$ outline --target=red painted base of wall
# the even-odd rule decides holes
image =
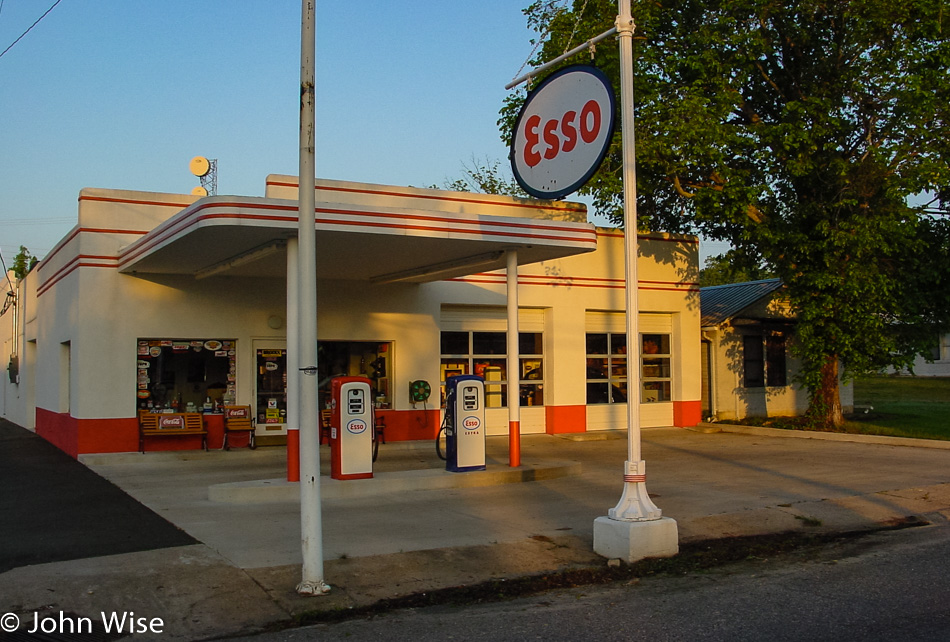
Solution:
[[[386,442],[435,439],[441,424],[441,414],[439,408],[431,409],[402,411],[384,410],[377,411],[377,415],[386,421],[383,435]]]
[[[702,419],[702,401],[673,401],[673,425],[679,427],[691,427],[700,423]]]
[[[136,418],[102,419],[77,419],[66,413],[57,413],[37,407],[36,412],[36,433],[74,458],[81,454],[121,452],[136,452],[139,448],[138,422]],[[174,438],[166,437],[147,439],[145,445],[147,451],[190,450],[197,450],[201,448],[201,436],[183,436]]]
[[[547,434],[558,434],[586,432],[586,406],[582,405],[575,406],[545,406],[545,429]]]
[[[59,413],[37,408],[36,413],[36,433],[74,458],[86,453],[135,452],[139,447],[137,418],[107,419],[77,419],[66,413]],[[401,411],[383,410],[378,413],[385,421],[384,439],[388,442],[434,439],[440,427],[441,415],[438,408]],[[586,432],[586,405],[545,406],[546,434],[578,433]],[[176,438],[155,438],[146,440],[146,451],[196,450],[201,448],[201,438],[196,436],[184,436]],[[686,427],[698,425],[702,418],[701,401],[673,401],[673,421],[675,426]]]

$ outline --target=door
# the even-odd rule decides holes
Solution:
[[[286,435],[287,407],[287,360],[286,349],[282,344],[255,342],[256,370],[254,400],[255,398],[256,435],[261,436]]]

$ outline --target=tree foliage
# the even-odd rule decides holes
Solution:
[[[442,188],[448,190],[524,197],[528,196],[518,184],[510,172],[503,168],[498,160],[485,159],[483,162],[473,158],[470,164],[463,164],[461,177],[445,182]]]
[[[655,230],[690,231],[733,244],[735,257],[748,265],[764,265],[783,280],[800,319],[795,346],[804,362],[800,379],[811,391],[810,413],[823,424],[841,422],[836,372],[840,362],[846,377],[889,365],[907,367],[947,325],[950,308],[947,208],[950,203],[950,121],[950,7],[946,0],[798,0],[636,0],[632,3],[636,29],[634,48],[639,226]],[[617,17],[616,1],[578,0],[560,10],[557,2],[542,0],[525,9],[529,24],[545,35],[535,63],[546,61],[608,29]],[[598,210],[619,221],[622,193],[619,133],[604,164],[587,188]],[[619,85],[619,49],[606,41],[597,47],[595,62]],[[499,122],[508,133],[525,93],[510,94]]]
[[[732,256],[732,251],[716,256],[710,256],[706,258],[704,267],[700,269],[699,278],[700,287],[706,287],[746,282],[774,278],[774,274],[769,270],[761,266],[743,264],[741,260]]]
[[[22,279],[33,269],[38,262],[38,258],[30,254],[29,249],[21,245],[19,249],[19,253],[15,256],[11,267],[17,279]]]

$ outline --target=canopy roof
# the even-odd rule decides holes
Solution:
[[[380,283],[400,281],[421,282],[441,280],[505,267],[505,251],[517,249],[519,264],[528,264],[591,251],[596,248],[595,226],[587,223],[494,215],[486,213],[388,207],[371,204],[318,202],[316,206],[317,278],[370,281]],[[120,251],[118,269],[125,274],[189,274],[201,279],[220,275],[250,277],[286,277],[286,240],[296,237],[298,226],[297,201],[272,198],[217,196],[200,199]]]

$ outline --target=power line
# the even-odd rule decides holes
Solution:
[[[0,58],[5,54],[24,37],[28,33],[59,4],[62,0],[56,0],[52,6],[44,13],[25,31],[12,43],[2,52],[0,52]],[[0,3],[0,8],[2,8],[2,3]]]
[[[26,218],[4,219],[0,218],[0,226],[7,225],[15,226],[24,225],[36,225],[59,224],[72,222],[76,219],[73,217],[55,217],[53,218]]]

